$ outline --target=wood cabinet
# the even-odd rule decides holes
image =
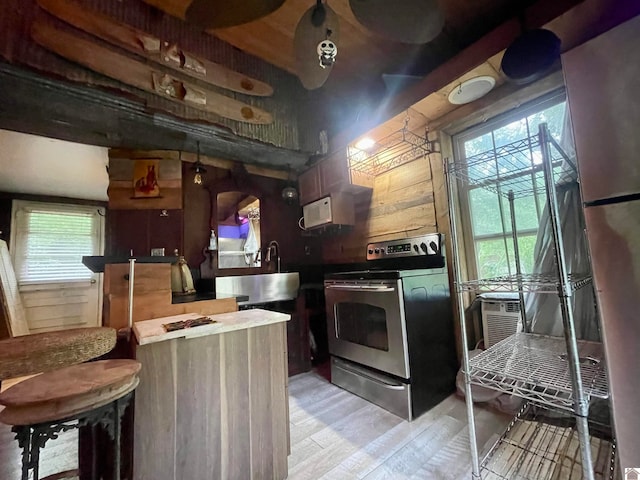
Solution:
[[[333,193],[344,192],[354,192],[373,188],[373,177],[369,175],[353,170],[349,168],[349,161],[345,152],[340,151],[332,154],[317,163],[300,175],[298,179],[300,195],[300,204],[304,205]]]
[[[302,206],[322,197],[322,190],[320,182],[320,172],[317,164],[299,175],[298,179],[299,195],[299,201]]]
[[[311,370],[311,355],[309,337],[309,330],[308,313],[305,307],[305,293],[301,290],[298,296],[295,300],[291,300],[272,302],[261,307],[272,311],[290,315],[290,320],[286,322],[287,342],[288,375],[293,376]]]
[[[134,451],[134,478],[171,480],[192,479],[231,479],[282,480],[287,477],[287,456],[289,452],[289,423],[286,363],[286,322],[261,325],[258,321],[254,327],[182,338],[175,338],[136,346],[136,357],[143,365],[135,400]],[[248,312],[236,312],[239,318]],[[257,309],[248,314],[260,315]],[[275,314],[262,311],[263,316]]]

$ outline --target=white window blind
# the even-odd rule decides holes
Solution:
[[[82,256],[98,254],[101,240],[101,222],[97,207],[56,204],[38,204],[34,202],[14,202],[14,229],[12,233],[13,257],[17,278],[20,285],[82,281],[89,281],[92,277],[92,272],[82,264]]]

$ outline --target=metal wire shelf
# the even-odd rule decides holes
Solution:
[[[488,292],[521,291],[531,293],[551,293],[558,294],[561,288],[560,283],[556,276],[549,274],[514,274],[516,275],[503,276],[485,279],[473,280],[457,283],[456,286],[459,292]],[[569,274],[569,288],[573,291],[590,284],[592,280],[590,275]]]
[[[566,353],[566,346],[564,338],[524,333],[516,333],[469,360],[469,373],[471,383],[518,396],[540,404],[573,412],[572,385]],[[603,359],[604,355],[602,345],[596,342],[578,341],[578,350],[584,395],[587,400],[591,397],[609,398],[607,379]]]
[[[403,128],[378,141],[374,151],[367,151],[361,150],[355,147],[348,147],[347,154],[351,169],[357,171],[370,175],[376,176],[389,170],[434,152],[434,142],[430,141],[424,136],[420,136],[413,133],[405,128]]]
[[[458,161],[450,162],[448,166],[448,173],[460,180],[467,185],[481,187],[500,195],[506,196],[512,191],[515,199],[530,196],[534,194],[544,194],[545,186],[543,175],[542,155],[538,137],[532,136],[474,155]],[[556,184],[561,184],[565,172],[563,167],[565,159],[571,167],[573,164],[559,148],[550,151],[554,177]]]
[[[481,467],[481,477],[485,480],[503,479],[508,480],[536,480],[570,478],[581,478],[581,463],[575,427],[544,423],[532,415],[528,405],[526,405],[510,424],[500,439],[486,456]],[[595,478],[599,480],[616,478],[615,463],[615,445],[611,440],[590,436],[590,445],[594,460]]]

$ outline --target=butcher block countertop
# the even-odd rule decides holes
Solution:
[[[204,316],[197,313],[189,313],[135,322],[133,328],[138,344],[143,345],[179,338],[193,338],[224,333],[283,322],[290,320],[290,315],[261,309],[250,309],[208,316],[216,323],[167,332],[163,325],[170,323],[194,319]]]

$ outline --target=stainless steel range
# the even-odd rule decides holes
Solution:
[[[367,270],[329,274],[324,278],[332,383],[363,397],[404,418],[411,420],[441,401],[453,391],[457,369],[448,278],[441,234],[422,236],[367,245]]]

